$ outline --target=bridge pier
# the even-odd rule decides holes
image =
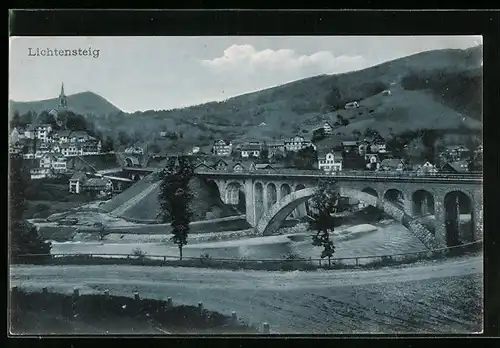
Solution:
[[[251,179],[246,179],[244,184],[245,198],[246,202],[245,203],[246,219],[250,226],[254,227],[257,225],[256,216],[256,208],[254,190],[254,181]]]

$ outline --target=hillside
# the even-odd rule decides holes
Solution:
[[[104,98],[92,92],[87,91],[67,96],[68,105],[68,109],[76,113],[84,115],[93,114],[91,115],[101,116],[121,112],[121,110]],[[54,108],[57,108],[59,103],[58,98],[53,98],[51,99],[28,102],[10,101],[10,108],[12,112],[17,111],[22,114],[32,111],[39,114],[43,111],[49,111]]]
[[[237,142],[253,139],[268,140],[300,134],[311,137],[311,131],[325,120],[335,123],[339,115],[348,120],[350,125],[338,128],[335,132],[350,135],[354,129],[363,132],[368,128],[378,129],[383,135],[421,128],[442,129],[450,133],[480,132],[482,128],[481,120],[482,114],[481,100],[482,88],[482,46],[464,50],[438,50],[425,52],[387,62],[367,69],[336,75],[322,75],[300,80],[276,87],[231,98],[221,102],[213,102],[181,109],[138,112],[127,114],[112,109],[106,117],[94,117],[96,125],[115,138],[120,131],[126,133],[134,139],[155,143],[164,151],[184,150],[193,145],[208,146],[216,139],[229,138]],[[360,102],[361,108],[352,110],[343,110],[345,103],[355,100]],[[171,137],[160,140],[159,131],[169,132]],[[387,89],[391,91],[391,96],[384,96],[381,92]],[[96,109],[105,109],[99,105]],[[71,99],[67,103],[73,105]]]

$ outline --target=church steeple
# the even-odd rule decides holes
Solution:
[[[67,107],[67,101],[66,96],[64,92],[64,83],[62,83],[61,87],[61,91],[59,97],[59,109],[66,109]]]

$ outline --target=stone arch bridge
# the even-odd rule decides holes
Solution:
[[[306,214],[308,200],[317,189],[319,180],[326,177],[334,178],[338,185],[342,196],[354,198],[368,205],[378,207],[400,222],[412,232],[429,248],[439,248],[482,239],[483,230],[482,219],[483,202],[482,197],[482,176],[474,175],[444,175],[420,176],[396,174],[362,173],[353,173],[329,174],[316,171],[301,171],[295,170],[283,172],[271,171],[235,172],[211,170],[198,170],[195,175],[209,182],[213,182],[218,188],[222,201],[227,204],[237,205],[244,194],[246,219],[260,234],[269,235],[278,229],[285,218],[291,214],[298,216]],[[431,216],[432,229],[420,222]]]

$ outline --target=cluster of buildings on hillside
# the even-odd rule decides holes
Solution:
[[[236,154],[236,157],[240,157],[244,159],[253,158],[260,158],[263,151],[267,150],[267,154],[268,158],[283,156],[288,152],[295,152],[310,147],[316,150],[316,147],[310,140],[306,139],[302,136],[296,136],[289,139],[283,140],[277,140],[265,143],[257,141],[246,142],[246,143],[234,145],[231,140],[219,140],[215,141],[212,147],[212,152],[215,156],[222,157],[228,157]]]
[[[469,172],[469,164],[468,160],[472,157],[482,159],[482,145],[473,151],[462,145],[447,146],[439,155],[436,161],[412,159],[411,164],[400,158],[395,158],[389,149],[386,140],[378,134],[358,140],[352,138],[333,135],[333,128],[327,121],[323,126],[325,138],[315,144],[301,136],[296,136],[286,140],[267,142],[250,142],[239,145],[234,145],[231,140],[218,140],[213,143],[212,152],[220,160],[213,160],[209,163],[204,161],[203,166],[225,170],[234,166],[233,170],[247,167],[247,169],[254,168],[256,163],[263,159],[261,154],[266,149],[268,159],[275,159],[268,165],[263,164],[259,166],[263,166],[275,168],[283,167],[282,158],[289,152],[295,152],[310,147],[317,153],[317,163],[316,168],[327,172],[349,170],[415,171],[422,173],[435,173],[439,171],[456,172]],[[235,161],[226,159],[230,157],[239,159]]]

